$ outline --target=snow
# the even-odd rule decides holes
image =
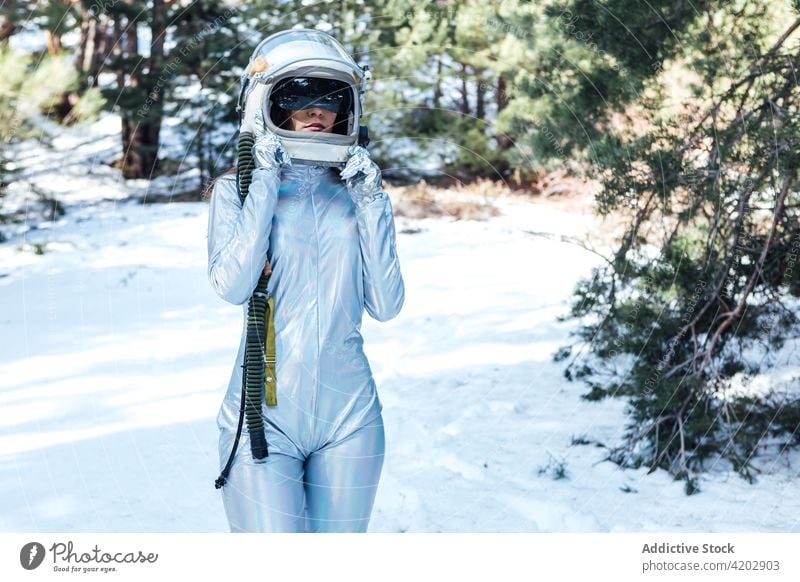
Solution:
[[[227,532],[220,491],[212,485],[219,472],[217,415],[238,347],[242,308],[221,301],[206,282],[207,203],[139,204],[136,199],[153,184],[125,182],[104,162],[115,158],[120,120],[110,115],[92,125],[58,132],[54,150],[30,143],[18,151],[22,181],[12,187],[7,199],[20,203],[30,185],[47,192],[65,204],[66,215],[39,225],[32,220],[0,245],[0,317],[3,345],[0,359],[0,530],[19,532]],[[502,215],[483,222],[396,217],[398,249],[408,296],[400,316],[381,324],[365,315],[362,331],[384,409],[387,451],[369,529],[378,532],[514,532],[797,531],[800,500],[796,494],[797,454],[756,459],[763,472],[752,485],[721,466],[700,477],[701,494],[690,496],[663,471],[623,469],[603,459],[608,446],[616,445],[626,425],[624,400],[589,403],[579,397],[587,388],[567,381],[550,355],[568,340],[576,322],[560,322],[575,282],[597,264],[597,256],[548,234],[575,236],[597,227],[589,216],[509,197],[497,199]],[[578,436],[590,444],[571,445]]]

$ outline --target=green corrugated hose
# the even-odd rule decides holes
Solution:
[[[232,451],[225,468],[214,484],[217,489],[224,485],[231,468],[241,433],[244,417],[246,417],[253,458],[262,459],[268,456],[268,449],[261,410],[261,401],[265,401],[267,406],[277,406],[276,379],[276,362],[274,324],[274,298],[269,295],[267,288],[269,277],[262,272],[248,305],[245,354],[243,366],[242,396],[238,428]],[[249,132],[242,132],[239,137],[238,148],[237,181],[240,199],[243,205],[248,193],[254,167],[252,152],[255,137]]]

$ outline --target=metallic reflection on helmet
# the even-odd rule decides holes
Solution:
[[[349,158],[349,147],[358,143],[368,144],[365,126],[361,125],[367,81],[371,78],[366,67],[358,65],[340,43],[328,33],[310,29],[290,29],[271,34],[256,47],[243,74],[239,99],[240,131],[251,131],[258,107],[268,128],[280,137],[293,162],[328,165],[343,167]],[[317,106],[337,114],[330,132],[294,131],[291,120],[292,112],[311,108]]]

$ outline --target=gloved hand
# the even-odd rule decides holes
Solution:
[[[349,192],[357,207],[361,207],[375,200],[386,196],[382,189],[382,176],[378,165],[372,160],[368,151],[363,146],[353,145],[348,150],[350,154],[345,166],[340,175],[345,180]]]
[[[265,168],[272,171],[278,172],[284,166],[291,166],[292,164],[290,156],[284,147],[279,137],[267,128],[263,118],[263,112],[260,107],[255,115],[254,132],[255,141],[253,147],[253,156],[256,168]]]

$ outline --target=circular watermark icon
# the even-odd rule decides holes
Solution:
[[[37,542],[29,542],[23,546],[20,552],[20,562],[23,568],[27,570],[33,570],[40,566],[45,557],[45,549],[43,545]]]

